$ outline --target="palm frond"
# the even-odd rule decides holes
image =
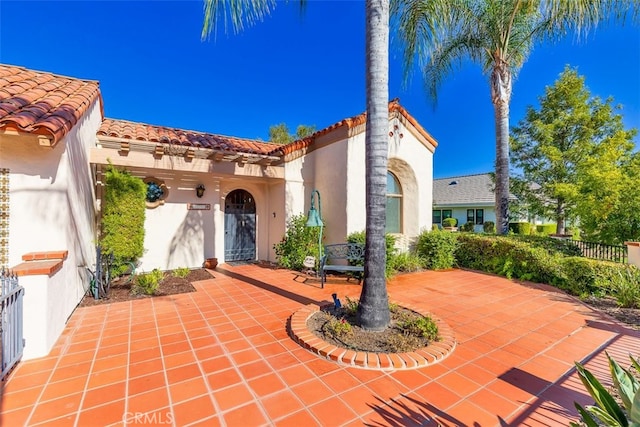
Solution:
[[[226,32],[230,23],[235,33],[243,30],[246,25],[250,26],[259,21],[261,21],[276,7],[276,0],[204,0],[204,22],[201,36],[202,40],[208,38],[212,31],[215,34],[218,28],[218,18],[223,20],[225,32]]]

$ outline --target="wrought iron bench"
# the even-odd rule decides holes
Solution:
[[[351,243],[343,243],[341,244],[333,244],[324,246],[324,253],[320,263],[321,286],[323,289],[326,278],[326,271],[351,272],[364,272],[364,267],[363,265],[365,244]],[[342,263],[335,262],[343,259]]]

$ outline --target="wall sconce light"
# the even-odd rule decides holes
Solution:
[[[199,184],[195,189],[196,190],[196,194],[198,198],[202,198],[205,191],[205,188],[203,184]]]

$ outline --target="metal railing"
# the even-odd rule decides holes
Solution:
[[[25,342],[23,334],[23,306],[24,288],[19,285],[17,276],[8,271],[2,270],[0,273],[0,345],[2,346],[0,350],[0,365],[2,370],[0,377],[2,380],[20,360],[23,354]]]
[[[622,263],[626,263],[628,259],[627,246],[611,245],[594,242],[590,242],[578,240],[572,240],[573,243],[581,250],[584,257]]]

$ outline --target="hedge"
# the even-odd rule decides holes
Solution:
[[[458,266],[497,274],[511,278],[525,280],[553,285],[574,295],[583,296],[595,293],[613,293],[611,283],[624,277],[637,278],[640,272],[635,266],[574,256],[575,250],[569,242],[534,236],[513,236],[509,237],[465,234],[456,235],[458,242],[455,256]]]
[[[457,237],[458,233],[453,233],[438,230],[428,232],[424,231],[418,236],[416,244],[416,250],[418,255],[425,260],[425,267],[429,269],[436,270],[451,268],[455,265],[455,253],[457,245]]]
[[[513,223],[509,223],[509,231],[515,234],[520,235],[527,235],[531,234],[531,224],[527,222],[511,222]]]

